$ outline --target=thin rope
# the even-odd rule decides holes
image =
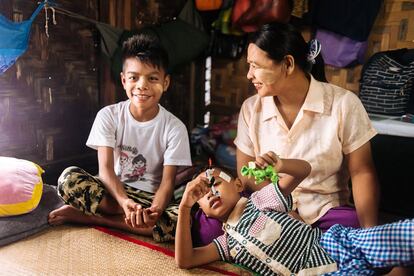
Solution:
[[[45,32],[48,39],[49,37],[49,28],[48,24],[49,20],[48,9],[51,9],[52,11],[52,22],[55,26],[57,24],[55,14],[56,13],[55,8],[49,6],[46,0],[46,4],[44,8],[45,10]]]

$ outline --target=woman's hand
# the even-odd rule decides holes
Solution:
[[[256,159],[255,163],[261,168],[265,168],[269,165],[273,167],[274,168],[276,172],[280,172],[282,167],[283,163],[282,159],[276,154],[272,151],[270,151],[260,156],[257,156]]]
[[[187,208],[192,208],[193,205],[206,194],[210,192],[210,189],[208,185],[208,179],[201,174],[198,177],[188,183],[184,192],[183,197],[181,201],[180,206]]]

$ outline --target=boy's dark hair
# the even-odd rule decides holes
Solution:
[[[124,41],[122,49],[122,64],[124,65],[125,60],[132,57],[138,59],[143,63],[152,65],[159,69],[163,69],[166,73],[169,65],[168,54],[164,48],[163,48],[159,39],[153,35],[141,33],[133,36]]]

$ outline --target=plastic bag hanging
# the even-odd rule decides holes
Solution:
[[[18,23],[11,21],[2,15],[0,13],[0,75],[13,65],[20,56],[27,50],[29,41],[30,31],[32,23],[44,6],[46,2],[41,2],[29,19]]]

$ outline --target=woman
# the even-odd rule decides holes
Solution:
[[[267,161],[259,157],[267,152],[272,151],[284,158],[297,158],[306,160],[312,165],[312,172],[293,193],[296,213],[307,223],[325,230],[337,223],[347,226],[358,227],[369,227],[377,225],[379,191],[376,174],[371,154],[370,140],[376,133],[361,102],[354,93],[333,85],[317,81],[308,73],[316,55],[309,55],[308,46],[301,34],[291,25],[279,23],[272,23],[263,26],[253,37],[248,47],[247,60],[250,66],[247,77],[257,89],[257,94],[249,98],[243,103],[239,117],[237,135],[235,142],[237,149],[237,165],[240,179],[253,191],[260,189],[265,184],[257,185],[251,180],[240,175],[240,167],[253,159],[266,166]],[[349,179],[352,183],[352,192],[356,210],[349,205],[350,194]]]

